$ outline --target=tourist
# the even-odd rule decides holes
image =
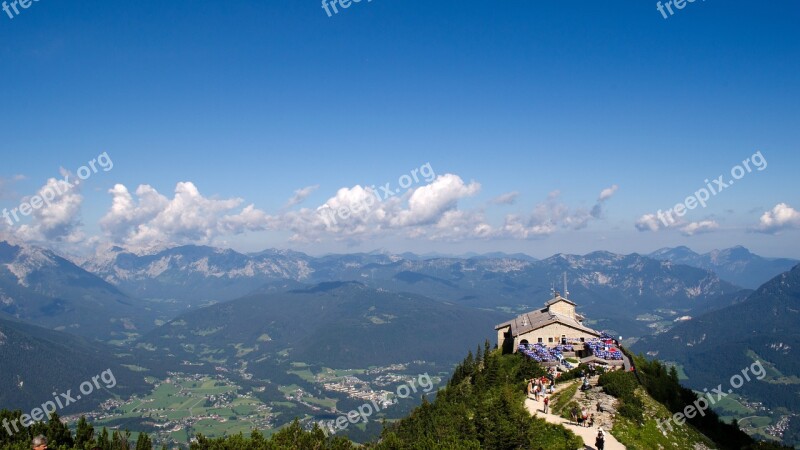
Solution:
[[[588,426],[591,428],[594,427],[595,420],[594,415],[595,414],[591,414],[589,418],[589,422]]]
[[[576,406],[573,406],[570,411],[570,412],[572,419],[573,422],[577,423],[578,421],[577,416],[578,418],[578,411]]]
[[[595,445],[597,449],[598,450],[604,450],[604,443],[605,439],[604,432],[602,428],[600,428],[597,435]]]
[[[548,396],[545,396],[543,401],[544,405],[543,412],[546,414],[548,414],[549,398]]]
[[[32,449],[35,450],[48,450],[47,439],[46,437],[42,435],[37,435],[39,436],[34,437],[32,441]]]
[[[581,421],[584,425],[588,426],[588,411],[584,406],[581,411]]]
[[[529,399],[533,393],[534,395],[533,380],[534,379],[530,379],[527,384],[527,395]]]

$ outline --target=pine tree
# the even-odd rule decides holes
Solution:
[[[138,450],[152,450],[152,443],[149,437],[146,433],[140,433],[138,436],[135,449]]]
[[[53,412],[50,417],[49,423],[48,423],[46,435],[49,445],[53,447],[64,446],[71,447],[75,444],[68,427],[60,421],[60,418],[57,413]]]
[[[130,446],[129,442],[130,438],[130,431],[126,431],[122,432],[118,431],[114,431],[112,436],[111,443],[111,450],[130,450]]]
[[[669,375],[673,382],[674,381],[676,383],[680,382],[679,381],[678,373],[676,368],[677,367],[673,365],[670,369]]]
[[[82,450],[89,446],[87,444],[92,443],[94,436],[94,430],[92,425],[87,422],[85,416],[81,416],[76,426],[75,447]]]
[[[468,355],[464,361],[463,365],[466,378],[471,376],[475,373],[475,369],[476,363],[475,365],[474,357],[471,351],[469,350]]]
[[[111,450],[112,446],[111,441],[109,437],[108,430],[104,427],[100,435],[97,436],[96,442],[96,446],[101,450]]]

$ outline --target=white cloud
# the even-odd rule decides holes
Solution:
[[[592,211],[580,208],[572,210],[561,202],[559,191],[552,192],[545,201],[537,205],[528,218],[509,214],[501,226],[495,227],[489,224],[482,209],[463,209],[459,203],[480,193],[481,185],[474,181],[466,182],[456,174],[442,174],[429,183],[381,200],[386,193],[360,186],[344,187],[318,207],[305,207],[295,210],[282,209],[274,214],[269,214],[238,198],[211,198],[203,196],[192,182],[178,182],[171,198],[148,185],[139,185],[133,194],[125,185],[118,184],[108,191],[112,199],[110,208],[99,222],[105,239],[92,239],[92,243],[117,244],[136,251],[186,244],[212,244],[225,242],[226,237],[248,232],[265,231],[290,232],[290,242],[317,242],[329,239],[354,243],[387,237],[449,241],[469,239],[526,239],[550,235],[559,229],[580,229],[601,215],[593,213],[618,190],[613,186],[602,191]],[[318,187],[311,186],[297,190],[287,205],[297,205]],[[500,197],[501,203],[513,202],[518,193],[510,192]],[[76,210],[72,208],[68,217],[76,218]]]
[[[319,184],[302,188],[295,191],[293,196],[286,202],[285,208],[288,208],[294,206],[303,202],[308,196],[319,188]]]
[[[412,191],[408,199],[408,209],[398,211],[397,215],[389,221],[393,227],[435,223],[441,217],[443,213],[456,207],[458,200],[475,195],[480,189],[480,184],[475,182],[465,184],[459,176],[451,174],[446,174],[436,178],[433,182]]]
[[[514,204],[520,192],[514,191],[506,193],[500,195],[491,200],[491,203],[501,205],[509,205]]]
[[[685,225],[680,229],[682,233],[687,236],[692,236],[698,234],[708,233],[716,230],[719,228],[719,224],[715,221],[711,220],[703,220],[705,221],[693,222],[689,223]]]
[[[645,214],[636,220],[635,227],[640,231],[658,231],[668,226],[663,222],[654,214]]]
[[[598,218],[598,219],[603,217],[603,212],[602,208],[604,203],[608,200],[615,194],[619,187],[615,183],[609,187],[602,190],[599,195],[598,199],[596,203],[592,209],[590,215],[594,218]]]
[[[457,175],[445,174],[438,177],[429,184],[410,190],[399,196],[393,196],[380,200],[383,193],[359,185],[338,189],[337,194],[315,209],[303,209],[269,217],[270,228],[293,231],[292,241],[312,242],[330,237],[337,240],[358,241],[393,233],[406,237],[436,239],[446,239],[445,224],[458,220],[460,225],[457,230],[451,229],[452,235],[463,237],[473,234],[479,236],[486,235],[486,226],[480,224],[480,214],[459,211],[457,207],[460,200],[474,195],[481,189],[477,182],[466,183]]]
[[[117,240],[122,240],[135,230],[138,226],[155,218],[169,204],[169,200],[149,185],[140,185],[136,191],[137,200],[135,200],[124,185],[118,184],[108,191],[112,196],[112,205],[109,211],[100,221],[101,228]]]
[[[591,210],[580,208],[573,210],[560,201],[560,190],[553,191],[548,194],[547,200],[536,205],[533,212],[529,218],[525,219],[515,214],[506,216],[505,222],[497,234],[503,237],[521,239],[540,238],[551,234],[560,228],[578,230],[587,227],[590,221],[602,218],[603,214],[602,206],[618,189],[617,184],[602,190],[597,201]]]
[[[500,234],[505,237],[516,239],[527,239],[546,236],[555,232],[557,228],[554,223],[550,221],[542,223],[538,223],[534,221],[526,221],[517,215],[507,215],[505,221],[501,229]]]
[[[599,196],[598,202],[599,201],[604,201],[610,198],[615,194],[618,189],[618,185],[614,184],[614,185],[602,190]]]
[[[229,234],[237,234],[247,231],[262,230],[266,228],[266,214],[257,210],[251,205],[239,210],[243,200],[238,198],[226,199],[212,199],[204,197],[192,182],[180,182],[176,186],[173,198],[169,199],[147,185],[142,185],[137,188],[135,200],[124,185],[117,185],[109,191],[113,198],[111,207],[100,223],[102,228],[113,242],[123,244],[133,249],[143,249],[160,246],[195,243],[204,244],[212,243],[219,236]]]
[[[242,207],[242,199],[211,199],[203,196],[192,182],[177,183],[173,199],[169,199],[150,186],[141,185],[133,196],[124,185],[117,185],[109,191],[112,197],[112,206],[100,222],[101,228],[111,241],[135,250],[190,243],[211,243],[228,235],[267,230],[292,232],[291,241],[312,242],[328,238],[337,240],[360,241],[394,232],[402,236],[420,235],[432,239],[448,239],[453,237],[486,236],[491,230],[482,220],[482,214],[457,210],[459,200],[476,194],[481,186],[475,182],[465,183],[458,175],[447,174],[437,177],[432,183],[380,201],[378,192],[359,186],[340,188],[336,194],[317,208],[304,208],[294,211],[281,211],[273,216],[251,205]],[[305,196],[316,187],[297,190],[295,198]]]
[[[49,241],[75,243],[84,239],[81,229],[80,214],[83,199],[78,186],[69,186],[63,181],[51,177],[39,190],[35,196],[23,198],[23,202],[27,203],[36,197],[43,199],[53,199],[46,202],[42,201],[40,208],[32,209],[30,223],[20,225],[16,232],[17,236],[24,241]],[[60,173],[65,177],[70,175],[63,167]]]
[[[800,212],[785,203],[779,203],[769,211],[764,212],[760,218],[759,223],[755,228],[755,231],[772,234],[776,234],[783,230],[796,228],[800,228]]]

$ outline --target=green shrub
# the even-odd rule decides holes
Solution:
[[[644,409],[644,405],[640,398],[636,395],[635,391],[639,385],[633,373],[622,371],[613,371],[601,375],[599,379],[599,383],[603,388],[606,393],[617,398],[621,403],[618,409],[618,413],[623,416],[639,422],[643,421]]]

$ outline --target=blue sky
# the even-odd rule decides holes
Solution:
[[[43,207],[17,223],[0,225],[5,236],[76,251],[117,244],[134,248],[202,242],[253,252],[267,247],[294,248],[312,253],[385,249],[416,252],[521,251],[540,257],[559,252],[583,253],[598,249],[643,253],[664,246],[687,245],[701,252],[741,244],[763,255],[800,257],[800,206],[796,178],[800,163],[800,35],[798,2],[695,1],[665,20],[652,1],[582,2],[373,0],[354,4],[329,18],[318,1],[192,1],[105,3],[39,0],[12,19],[0,11],[1,92],[2,96],[0,206],[11,210],[35,195],[63,168],[71,172],[105,151],[114,162],[113,170],[97,172],[52,207]],[[769,163],[764,171],[754,171],[669,226],[654,230],[643,219],[684,199],[758,151]],[[440,179],[413,183],[409,190],[331,225],[321,222],[318,208],[349,208],[365,198],[361,187],[391,183],[428,162]],[[613,186],[596,216],[590,214],[602,191]],[[305,187],[302,201],[287,207],[288,199]]]

